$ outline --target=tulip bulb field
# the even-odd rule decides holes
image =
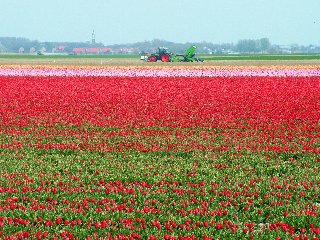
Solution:
[[[320,239],[320,68],[315,66],[258,66],[254,67],[210,66],[141,66],[129,67],[49,66],[1,65],[0,70],[0,239],[225,239]]]

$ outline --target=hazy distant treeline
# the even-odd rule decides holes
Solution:
[[[311,45],[305,46],[295,44],[288,46],[281,46],[270,42],[268,38],[254,39],[242,39],[235,43],[222,43],[218,44],[207,42],[199,42],[177,43],[163,40],[155,39],[151,41],[147,41],[123,44],[105,45],[101,43],[97,43],[93,44],[89,42],[41,42],[34,40],[30,40],[26,38],[6,37],[0,37],[0,52],[14,52],[16,53],[22,50],[26,53],[30,52],[30,50],[52,52],[52,50],[58,46],[65,46],[64,51],[67,52],[72,52],[72,48],[106,47],[110,48],[115,52],[121,52],[126,53],[126,51],[131,53],[148,52],[155,51],[156,48],[161,47],[166,47],[170,49],[170,51],[177,53],[183,53],[192,43],[198,46],[197,52],[200,53],[214,54],[229,53],[320,53],[320,46]]]

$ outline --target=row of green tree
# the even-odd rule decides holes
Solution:
[[[35,51],[39,51],[44,48],[46,51],[51,52],[52,50],[58,46],[66,46],[65,50],[71,52],[73,48],[84,48],[93,47],[91,46],[93,45],[88,42],[42,42],[35,40],[30,40],[26,38],[6,37],[0,37],[0,52],[11,52],[15,53],[19,52],[19,49],[22,48],[26,51],[24,52],[29,52],[31,48],[33,48],[37,50]],[[94,45],[96,46],[94,47],[103,47],[103,43],[98,43]]]
[[[171,50],[176,52],[181,53],[186,49],[192,44],[195,44],[198,48],[198,52],[203,53],[226,53],[230,52],[249,53],[257,53],[268,52],[272,50],[272,46],[268,38],[260,38],[262,39],[255,40],[247,39],[243,40],[239,40],[236,44],[231,43],[213,44],[215,43],[205,42],[193,43],[189,42],[185,43],[177,43],[156,39],[152,41],[138,42],[139,43],[130,44],[130,47],[138,48],[144,51],[149,51],[156,47],[163,46],[167,47]],[[126,45],[119,45],[116,47],[123,47]]]
[[[297,53],[320,53],[320,47],[312,45],[307,46],[293,45],[285,47],[282,47],[278,45],[272,44],[268,38],[262,38],[260,39],[244,39],[240,40],[236,43],[224,43],[218,44],[207,42],[200,42],[196,43],[192,42],[182,43],[178,43],[157,39],[147,41],[125,44],[117,44],[105,46],[101,43],[96,43],[94,47],[108,47],[117,52],[126,52],[122,49],[130,49],[130,52],[138,53],[141,52],[150,52],[155,51],[156,48],[161,47],[166,47],[170,49],[170,51],[177,53],[183,53],[192,43],[198,46],[197,53],[210,53],[214,54],[229,53],[282,53],[286,52]],[[30,40],[26,38],[4,37],[0,37],[0,52],[19,52],[19,49],[23,48],[27,53],[32,48],[38,51],[45,48],[47,52],[51,52],[56,46],[65,46],[66,52],[72,52],[72,48],[84,48],[93,47],[93,45],[89,42],[41,42],[34,40]]]

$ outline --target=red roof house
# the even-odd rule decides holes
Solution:
[[[101,50],[100,48],[100,53],[106,54],[107,53],[111,53],[111,48],[102,48]]]
[[[56,49],[54,50],[59,51],[64,51],[65,50],[65,46],[58,46],[54,48]]]
[[[73,48],[73,53],[76,54],[84,54],[85,53],[85,49],[83,48]]]
[[[100,49],[98,48],[87,48],[86,52],[88,53],[86,54],[99,54],[100,53]]]

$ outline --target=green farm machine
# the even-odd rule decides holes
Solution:
[[[173,57],[173,62],[203,62],[204,60],[195,56],[195,52],[197,47],[194,45],[192,45],[186,50],[184,54],[180,55],[178,54]]]
[[[203,62],[203,59],[199,58],[195,56],[195,52],[197,47],[193,45],[186,50],[184,54],[172,54],[174,53],[168,51],[168,49],[163,47],[158,47],[157,52],[150,54],[152,55],[141,56],[141,60],[144,60],[150,62],[158,62],[156,61],[160,60],[163,62]]]

